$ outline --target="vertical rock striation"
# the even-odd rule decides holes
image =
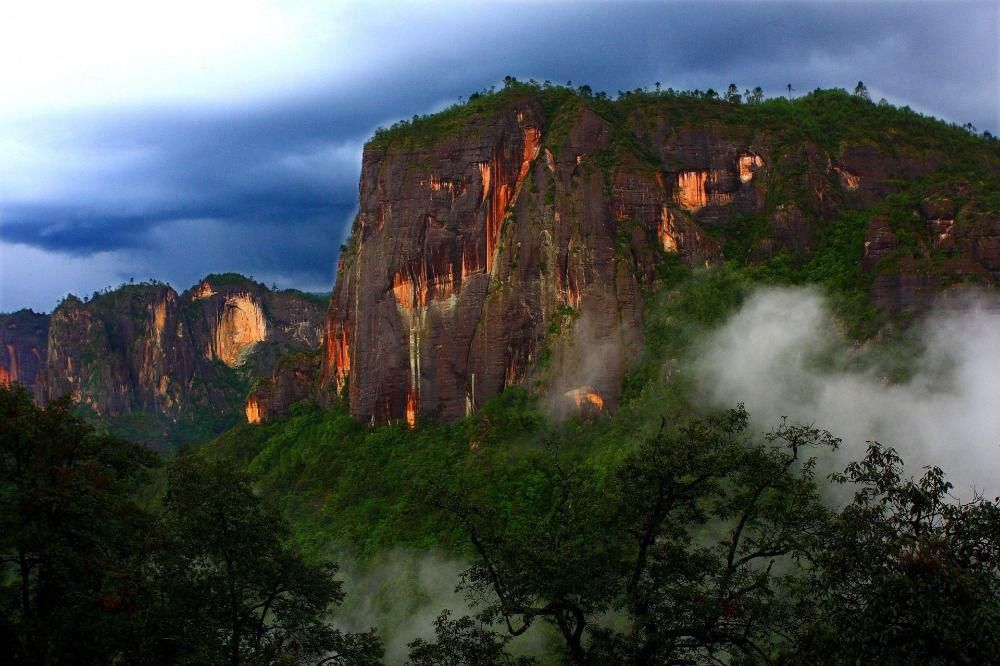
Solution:
[[[70,296],[53,313],[50,325],[47,357],[48,395],[52,398],[68,393],[100,415],[118,416],[141,408],[175,416],[181,408],[197,371],[189,326],[178,294],[168,285],[132,285],[100,296],[87,303]]]
[[[516,385],[596,413],[616,408],[623,375],[642,340],[642,291],[657,282],[660,268],[670,255],[693,266],[714,266],[726,258],[763,264],[782,254],[803,262],[813,254],[826,228],[848,212],[875,206],[907,180],[916,180],[939,169],[945,157],[928,149],[885,150],[867,141],[845,140],[833,150],[801,136],[790,140],[780,128],[675,118],[652,102],[634,104],[625,116],[565,95],[555,106],[544,94],[512,92],[462,115],[462,109],[408,128],[379,135],[365,147],[360,182],[359,212],[340,260],[326,324],[320,385],[347,397],[352,415],[367,421],[415,424],[419,419],[448,420],[466,416],[506,386]],[[927,235],[939,249],[962,247],[987,282],[996,278],[996,214],[979,214],[976,230],[942,207],[926,214]],[[895,311],[937,287],[922,279],[877,277],[872,302]],[[863,270],[883,271],[882,248],[892,245],[891,233],[872,226],[867,254],[853,259]],[[723,247],[742,247],[743,256],[724,257]],[[725,113],[738,114],[738,107],[724,106]]]
[[[446,420],[464,416],[508,385],[527,385],[547,393],[595,396],[586,402],[613,409],[628,362],[641,341],[641,289],[655,279],[658,257],[670,252],[695,265],[721,261],[721,246],[691,214],[707,207],[724,208],[738,201],[753,208],[753,176],[764,167],[763,158],[744,149],[705,162],[692,157],[689,168],[670,171],[614,144],[614,131],[607,121],[583,106],[566,110],[553,137],[548,136],[545,117],[536,98],[515,99],[492,116],[471,118],[463,131],[423,144],[369,145],[363,158],[359,210],[348,249],[341,256],[327,326],[321,382],[337,391],[346,391],[353,415],[374,422],[401,421],[413,425],[420,416]]]

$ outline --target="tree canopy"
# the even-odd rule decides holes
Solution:
[[[0,597],[0,656],[13,663],[45,663],[65,661],[69,654],[79,662],[99,663],[109,659],[115,648],[127,640],[132,628],[119,617],[128,610],[135,573],[131,566],[150,520],[128,496],[156,457],[147,448],[96,434],[90,426],[73,416],[69,399],[58,400],[39,410],[22,386],[0,387],[0,556],[4,565]]]
[[[483,627],[498,626],[514,637],[540,621],[554,627],[570,664],[778,663],[984,663],[997,656],[1000,514],[997,502],[978,497],[964,504],[949,497],[941,469],[931,469],[919,480],[904,478],[897,453],[872,442],[866,457],[832,479],[856,487],[855,499],[838,511],[823,500],[815,474],[815,455],[837,447],[840,441],[824,430],[785,423],[761,439],[751,436],[743,407],[658,433],[625,459],[609,483],[562,464],[556,446],[546,472],[546,491],[512,499],[516,512],[480,505],[452,493],[433,497],[465,528],[478,557],[461,581]],[[458,650],[475,626],[469,617],[463,625],[442,616],[435,649],[445,654]],[[474,636],[500,651],[506,638],[481,631]],[[421,642],[417,655],[432,649]]]
[[[410,664],[525,666],[536,658],[518,653],[515,638],[542,624],[560,661],[577,664],[775,663],[794,664],[876,662],[906,664],[991,663],[1000,651],[1000,500],[976,496],[960,502],[939,467],[908,477],[896,451],[871,442],[866,455],[830,479],[854,492],[838,506],[823,496],[824,480],[816,478],[816,456],[840,445],[837,437],[811,426],[784,423],[763,437],[752,432],[747,412],[741,407],[662,428],[603,471],[565,454],[573,444],[573,429],[552,434],[528,484],[512,484],[502,502],[487,502],[462,485],[427,488],[432,509],[450,517],[466,533],[474,560],[460,581],[475,614],[455,617],[445,609],[434,622],[434,637],[410,641]],[[293,542],[289,524],[230,459],[187,453],[164,465],[164,494],[154,510],[137,504],[135,492],[159,463],[147,449],[99,434],[73,414],[68,399],[38,409],[23,388],[0,387],[0,660],[15,664],[96,663],[175,664],[380,664],[384,650],[376,632],[350,633],[338,629],[334,612],[345,597],[335,564],[303,555]]]
[[[333,628],[330,613],[344,598],[333,564],[307,560],[291,545],[287,521],[253,492],[248,478],[229,461],[210,461],[197,455],[182,456],[167,466],[167,491],[160,511],[143,510],[132,495],[158,458],[147,448],[101,435],[72,413],[68,398],[38,409],[22,387],[0,387],[0,551],[4,570],[0,583],[0,661],[18,664],[86,663],[228,664],[317,663],[340,664],[378,664],[383,650],[375,633],[349,634]]]

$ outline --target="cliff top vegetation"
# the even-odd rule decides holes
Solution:
[[[942,148],[958,153],[974,152],[995,160],[1000,156],[1000,142],[988,131],[980,132],[970,124],[961,126],[921,114],[907,106],[897,107],[883,99],[873,103],[861,81],[853,93],[843,89],[818,89],[795,98],[791,95],[766,98],[760,87],[740,92],[734,83],[722,94],[712,89],[681,91],[655,84],[654,89],[640,88],[611,95],[593,91],[590,86],[519,80],[506,76],[504,87],[483,89],[438,112],[400,120],[387,128],[379,127],[366,146],[369,150],[382,151],[394,146],[429,144],[451,132],[467,130],[474,118],[486,119],[518,100],[532,98],[538,101],[549,125],[568,109],[585,106],[609,121],[618,129],[655,118],[669,117],[674,124],[707,124],[738,125],[775,132],[790,142],[808,140],[830,150],[846,139],[856,142],[868,140],[885,147]]]

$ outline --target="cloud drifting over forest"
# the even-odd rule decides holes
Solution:
[[[824,298],[815,291],[803,289],[772,289],[757,292],[709,341],[698,365],[699,384],[706,395],[718,407],[744,402],[759,429],[770,429],[785,415],[795,422],[812,423],[844,439],[843,448],[827,466],[831,469],[862,457],[868,439],[900,450],[910,475],[920,475],[923,465],[939,465],[954,485],[956,495],[969,498],[972,487],[993,494],[1000,492],[1000,363],[1000,299],[985,296],[935,310],[913,333],[919,350],[905,380],[888,382],[882,360],[848,348],[837,332]]]

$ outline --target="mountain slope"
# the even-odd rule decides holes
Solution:
[[[752,265],[779,282],[819,281],[852,296],[857,319],[874,322],[873,312],[893,317],[925,306],[941,290],[962,283],[993,286],[1000,275],[1000,218],[996,192],[1000,163],[997,144],[916,114],[833,91],[818,91],[794,102],[780,99],[757,104],[735,104],[698,93],[626,93],[615,100],[563,88],[512,83],[502,92],[475,96],[469,103],[380,132],[366,145],[360,184],[360,210],[340,261],[328,317],[321,383],[345,396],[355,418],[375,422],[457,419],[470,414],[507,386],[524,386],[562,408],[613,409],[618,404],[623,377],[642,343],[643,297],[678,260],[687,266]]]

